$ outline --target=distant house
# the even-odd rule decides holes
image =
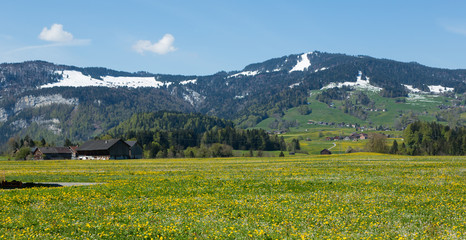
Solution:
[[[101,160],[116,159],[130,159],[130,147],[127,143],[120,139],[111,139],[109,140],[94,140],[86,142],[80,146],[76,149],[80,159],[97,159]]]
[[[320,153],[322,155],[328,155],[332,154],[331,151],[327,149],[323,149]]]
[[[33,154],[35,160],[48,160],[67,159],[71,159],[72,157],[72,152],[69,147],[38,147],[40,148],[36,148]]]
[[[359,139],[363,140],[368,139],[368,134],[362,133],[361,132],[360,137]]]
[[[141,145],[136,141],[125,141],[130,147],[130,153],[129,155],[131,159],[141,159],[143,156],[143,149]]]

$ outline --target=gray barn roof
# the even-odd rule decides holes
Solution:
[[[71,150],[67,147],[38,147],[39,151],[44,154],[71,154]]]
[[[109,140],[94,140],[86,142],[79,147],[78,146],[77,151],[90,151],[103,150],[107,150],[109,149],[115,144],[122,139],[111,139]]]

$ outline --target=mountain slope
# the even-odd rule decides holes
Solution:
[[[377,59],[365,56],[353,56],[316,52],[285,56],[249,65],[240,71],[222,72],[207,76],[190,76],[153,74],[145,72],[130,73],[101,68],[81,68],[73,66],[58,65],[41,61],[7,64],[0,64],[0,142],[6,141],[10,136],[30,134],[36,137],[44,137],[57,140],[67,138],[75,140],[84,140],[116,126],[122,121],[128,119],[135,113],[153,112],[163,110],[186,112],[197,112],[233,120],[241,127],[252,127],[269,116],[283,115],[287,110],[307,103],[310,91],[335,87],[352,86],[363,91],[375,91],[380,95],[386,97],[408,96],[409,92],[444,94],[464,94],[466,87],[466,70],[450,70],[426,67],[416,63],[405,63],[384,59]]]

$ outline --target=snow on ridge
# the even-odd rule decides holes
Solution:
[[[238,73],[228,76],[228,78],[243,76],[254,76],[260,73],[258,70],[254,70],[256,71],[245,71]]]
[[[362,80],[362,72],[360,71],[358,72],[357,81],[355,82],[351,82],[335,83],[331,83],[321,89],[321,90],[325,90],[325,89],[337,87],[340,88],[344,86],[355,87],[353,88],[360,89],[364,89],[372,91],[380,91],[383,89],[382,88],[374,86],[370,84],[369,77],[366,76],[366,80]]]
[[[312,52],[308,53],[305,53],[301,55],[301,60],[299,60],[295,66],[289,71],[290,73],[294,71],[303,71],[309,67],[310,65],[311,67],[311,63],[308,57],[308,54],[312,54]]]
[[[192,84],[196,84],[197,82],[197,78],[195,79],[189,80],[185,80],[180,82],[181,85]]]
[[[454,91],[454,88],[444,87],[440,85],[432,85],[428,86],[428,87],[430,91],[430,92],[435,93],[449,92]]]
[[[56,71],[54,72],[62,75],[62,79],[55,83],[51,83],[40,86],[40,88],[65,87],[110,87],[108,88],[127,87],[131,88],[148,87],[159,88],[164,86],[168,86],[172,84],[171,82],[165,82],[157,81],[155,77],[125,77],[103,76],[99,79],[92,78],[91,76],[85,75],[78,71],[70,70],[65,70],[63,71]]]
[[[163,86],[168,84],[169,83],[165,83],[155,80],[155,78],[153,77],[120,77],[107,76],[103,77],[101,77],[105,83],[106,81],[110,86],[108,87],[128,87],[132,88],[145,87],[150,87],[159,88]]]

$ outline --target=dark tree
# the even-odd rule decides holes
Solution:
[[[394,140],[392,145],[389,151],[390,154],[397,154],[398,152],[398,144],[396,140]]]

